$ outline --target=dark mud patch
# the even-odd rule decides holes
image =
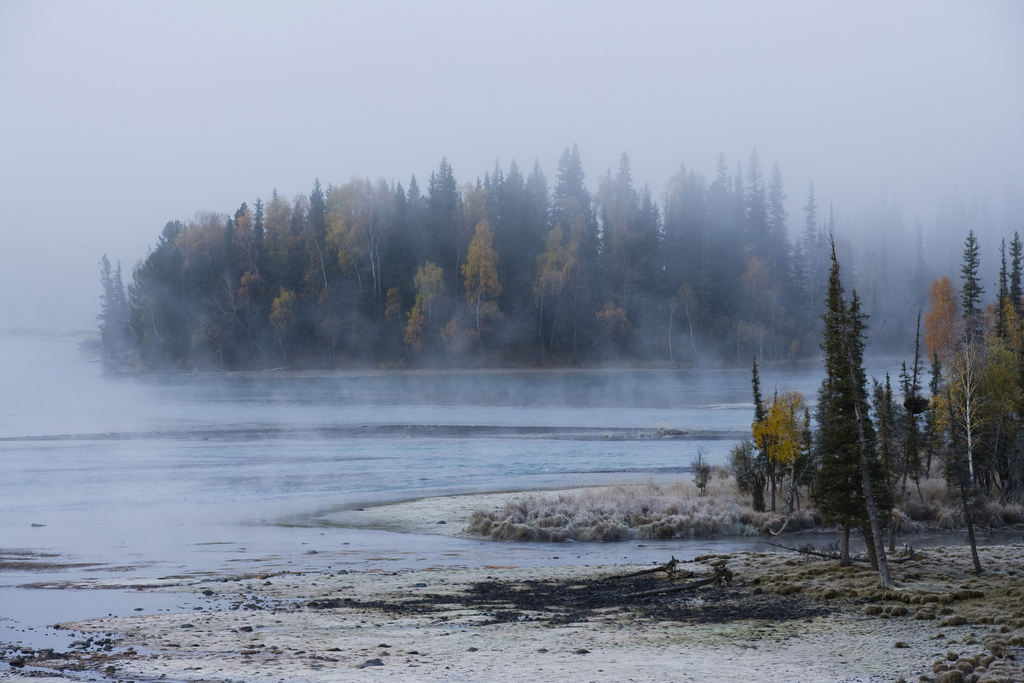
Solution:
[[[611,611],[628,612],[635,618],[647,618],[659,621],[726,623],[742,620],[770,620],[781,621],[812,618],[830,613],[832,608],[802,596],[755,595],[748,591],[732,589],[726,586],[707,586],[696,590],[639,597],[633,594],[671,588],[687,581],[676,582],[655,578],[644,578],[626,582],[614,580],[561,581],[557,580],[529,581],[512,583],[497,581],[477,582],[467,593],[466,606],[491,611],[495,621],[520,620],[529,613],[539,614],[540,618],[554,624],[585,622],[599,614]]]
[[[707,586],[691,591],[658,594],[639,597],[634,594],[663,589],[668,590],[687,582],[690,578],[674,581],[661,578],[641,577],[624,580],[611,578],[508,581],[488,580],[472,584],[464,591],[452,594],[425,594],[394,601],[384,600],[362,601],[352,598],[311,601],[307,606],[312,609],[351,608],[378,610],[393,615],[436,615],[458,610],[473,610],[484,615],[489,623],[504,623],[522,621],[539,621],[554,625],[583,622],[612,615],[660,621],[700,623],[726,623],[748,620],[788,621],[813,618],[833,613],[838,608],[805,596],[759,593],[727,586]]]

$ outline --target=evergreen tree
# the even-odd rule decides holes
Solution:
[[[771,262],[777,276],[786,279],[790,272],[789,268],[790,244],[788,236],[788,212],[785,207],[786,196],[784,189],[781,171],[777,159],[773,167],[767,190],[767,214],[771,243]]]
[[[1002,238],[999,251],[1000,255],[999,288],[999,292],[997,302],[997,323],[996,332],[998,337],[1003,340],[1006,340],[1007,330],[1006,306],[1009,297],[1006,252],[1006,241]]]
[[[747,449],[734,450],[734,455],[733,466],[738,485],[741,491],[752,495],[752,506],[755,511],[765,512],[765,505],[764,492],[767,479],[764,466],[768,459],[766,444],[758,444],[758,448],[754,450],[753,445]],[[752,359],[752,386],[754,406],[754,416],[753,429],[764,423],[767,416],[764,401],[761,393],[758,367],[755,355]]]
[[[154,250],[133,273],[133,283],[128,287],[131,315],[132,334],[138,345],[142,361],[153,366],[170,363],[184,364],[189,360],[194,322],[190,316],[191,298],[186,288],[183,256],[177,245],[183,226],[178,220],[166,223]]]
[[[600,287],[601,282],[599,261],[601,247],[597,217],[594,211],[591,197],[584,184],[585,176],[577,146],[573,145],[572,149],[565,149],[558,163],[558,174],[553,190],[551,213],[552,228],[559,227],[568,235],[568,241],[576,245],[577,272],[571,280],[568,293],[569,313],[569,328],[566,341],[574,356],[578,354],[581,347],[588,347],[595,333],[594,322],[601,296]]]
[[[873,562],[878,568],[883,587],[893,587],[881,539],[881,522],[877,508],[890,508],[884,471],[876,456],[876,435],[868,410],[867,380],[863,368],[864,333],[866,326],[856,291],[847,305],[833,244],[827,292],[822,348],[826,375],[819,393],[817,421],[819,432],[817,439],[821,465],[812,495],[825,519],[841,525],[844,530],[844,562],[848,562],[848,531],[852,528],[861,528]]]
[[[439,264],[452,279],[453,286],[452,295],[457,295],[460,287],[460,266],[464,256],[464,242],[460,217],[462,203],[457,182],[450,164],[443,158],[437,171],[431,173],[428,183],[426,206],[427,217],[426,240],[427,251],[424,260]]]
[[[310,265],[305,278],[313,296],[319,303],[325,302],[329,294],[331,278],[337,259],[330,255],[326,241],[327,228],[326,223],[326,199],[318,177],[309,196],[309,206],[305,222],[307,230],[307,245],[310,255]]]
[[[1021,240],[1019,234],[1015,230],[1013,239],[1010,245],[1011,263],[1009,295],[1015,309],[1020,315],[1024,306],[1022,299],[1021,277],[1022,267],[1022,254],[1024,254],[1024,245]]]
[[[922,370],[922,365],[920,344],[921,338],[921,314],[919,310],[915,340],[915,353],[912,370],[908,373],[905,362],[901,366],[900,382],[901,390],[904,397],[903,406],[906,412],[905,418],[903,456],[903,494],[904,498],[907,480],[912,479],[915,483],[923,503],[923,496],[920,489],[920,477],[922,473],[921,453],[923,442],[918,416],[928,410],[929,401],[921,396],[920,378]]]
[[[743,197],[745,221],[748,243],[753,244],[757,253],[764,256],[768,250],[769,236],[768,211],[762,172],[758,153],[755,146],[751,154],[747,171],[747,179],[745,193]]]
[[[978,272],[980,264],[979,246],[973,230],[970,230],[965,242],[965,248],[963,254],[963,264],[961,268],[961,276],[963,283],[961,294],[961,299],[964,318],[969,318],[976,314],[981,312],[981,295],[985,293],[978,277]]]
[[[113,268],[105,253],[101,260],[101,284],[103,291],[101,295],[101,311],[97,316],[103,349],[108,359],[118,359],[124,357],[130,349],[129,315],[120,262],[117,262],[116,269]]]

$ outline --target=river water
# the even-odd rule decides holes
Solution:
[[[681,478],[700,448],[712,464],[725,464],[729,448],[749,430],[753,414],[748,370],[623,370],[451,372],[355,372],[311,376],[235,374],[112,376],[98,362],[81,354],[74,338],[0,334],[0,457],[4,495],[0,496],[0,548],[55,555],[55,568],[16,568],[0,572],[0,616],[33,624],[33,613],[52,615],[19,587],[29,583],[90,582],[272,570],[383,569],[465,566],[666,561],[671,554],[681,559],[709,551],[759,546],[759,541],[729,539],[641,544],[509,544],[321,526],[316,521],[325,511],[454,493],[553,488],[573,485]],[[797,389],[812,399],[821,377],[817,366],[798,370],[763,369],[762,392]],[[873,373],[899,372],[895,364],[877,363]],[[673,439],[657,438],[658,429],[684,432]]]

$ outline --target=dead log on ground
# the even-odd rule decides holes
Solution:
[[[663,594],[688,591],[721,581],[727,583],[731,580],[732,576],[731,572],[723,566],[717,570],[713,576],[680,585],[670,586],[634,593],[624,595],[623,597],[630,598],[646,597]]]
[[[630,573],[608,577],[608,580],[632,578],[659,572],[674,573],[679,562],[673,555],[670,561],[657,567],[637,571]]]

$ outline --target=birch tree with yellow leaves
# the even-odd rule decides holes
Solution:
[[[469,245],[466,261],[461,268],[464,276],[465,296],[467,304],[475,320],[475,341],[481,340],[483,322],[490,319],[497,319],[501,317],[497,299],[502,290],[497,271],[498,256],[492,246],[494,233],[486,219],[477,222],[475,234]]]

